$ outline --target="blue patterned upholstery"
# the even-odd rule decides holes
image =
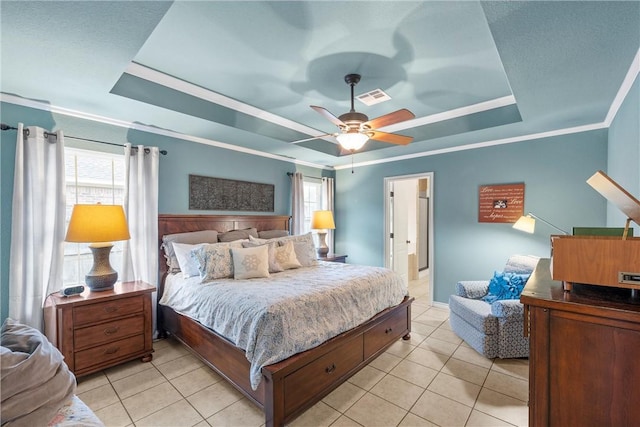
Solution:
[[[456,294],[449,297],[450,323],[453,331],[469,345],[487,358],[516,358],[529,356],[529,339],[523,336],[524,326],[524,308],[518,300],[499,300],[489,304],[481,299],[488,293],[489,280],[481,281],[461,281],[456,284]],[[540,258],[533,256],[513,255],[507,262],[503,271],[520,274],[531,274]]]

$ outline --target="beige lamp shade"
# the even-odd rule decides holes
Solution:
[[[335,229],[335,225],[332,212],[328,210],[320,210],[318,211],[314,211],[312,215],[311,229]]]
[[[82,204],[76,204],[73,209],[65,240],[68,242],[87,243],[110,242],[130,239],[130,236],[126,219],[122,205]]]
[[[513,228],[518,230],[532,234],[535,230],[535,219],[527,214],[526,216],[522,216],[514,223]]]

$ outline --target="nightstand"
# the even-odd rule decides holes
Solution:
[[[117,283],[112,290],[92,292],[87,288],[82,294],[65,297],[56,292],[47,298],[44,308],[45,335],[62,353],[69,368],[77,377],[87,375],[138,357],[144,362],[151,361],[153,349],[152,340],[152,307],[151,296],[156,287],[140,281]]]
[[[318,260],[333,262],[346,263],[346,259],[349,255],[338,255],[329,253],[326,257],[318,257]]]

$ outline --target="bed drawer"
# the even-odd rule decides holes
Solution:
[[[333,351],[322,356],[300,369],[288,375],[284,380],[285,395],[287,396],[285,403],[285,411],[289,412],[301,406],[305,403],[309,396],[314,396],[330,385],[335,383],[336,379],[346,374],[357,366],[363,360],[363,339],[361,334],[345,345],[336,349]],[[304,393],[295,392],[298,390],[304,390]]]
[[[88,324],[92,324],[101,321],[121,318],[121,317],[136,313],[143,312],[143,295],[127,298],[115,299],[94,304],[80,306],[73,309],[74,322],[76,327]]]
[[[96,364],[105,362],[134,354],[143,352],[145,348],[144,335],[139,335],[116,341],[107,343],[97,347],[90,348],[86,350],[79,351],[75,353],[75,370],[80,371]]]
[[[394,341],[408,332],[408,310],[401,310],[383,320],[364,333],[364,357],[368,358],[383,346]]]
[[[76,329],[74,332],[75,348],[79,350],[90,347],[119,340],[128,336],[142,334],[144,331],[145,321],[144,316],[141,314],[136,316],[114,321],[83,328]]]

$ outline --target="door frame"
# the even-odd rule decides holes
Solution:
[[[386,268],[392,268],[391,261],[391,249],[390,232],[391,228],[390,219],[390,189],[394,181],[401,181],[413,179],[417,180],[422,179],[428,179],[428,204],[429,208],[428,217],[428,225],[429,229],[427,246],[428,246],[428,278],[429,288],[428,286],[429,305],[433,304],[434,284],[434,273],[435,269],[434,258],[434,238],[435,230],[433,217],[434,213],[433,205],[434,201],[434,172],[424,172],[415,174],[384,177],[383,193],[384,203],[384,234],[383,238],[384,244],[384,260]]]

